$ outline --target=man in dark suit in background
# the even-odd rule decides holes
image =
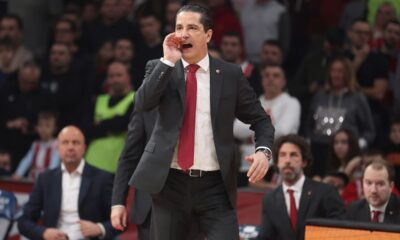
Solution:
[[[208,10],[197,5],[185,5],[178,11],[175,32],[168,35],[163,42],[164,57],[160,60],[151,61],[147,64],[145,77],[142,87],[136,92],[135,111],[148,111],[158,107],[159,116],[131,182],[136,188],[153,194],[151,233],[153,238],[165,240],[169,239],[178,240],[187,238],[189,225],[193,220],[198,223],[202,231],[209,240],[222,239],[238,239],[238,229],[236,211],[236,190],[237,164],[234,159],[233,121],[235,117],[251,125],[251,129],[255,131],[257,152],[247,158],[251,165],[248,175],[250,181],[255,182],[262,178],[268,170],[268,163],[274,132],[270,119],[265,113],[253,91],[238,66],[209,57],[207,44],[212,37],[211,20]]]
[[[354,202],[349,205],[347,209],[347,219],[350,220],[365,222],[385,223],[400,224],[400,199],[391,192],[394,185],[394,169],[385,161],[378,160],[372,162],[365,168],[362,181],[365,198]]]
[[[94,239],[113,239],[117,232],[112,227],[109,219],[111,202],[111,195],[113,176],[108,173],[93,167],[86,163],[83,159],[86,147],[84,137],[81,131],[77,128],[73,126],[68,126],[62,129],[58,137],[58,149],[60,158],[62,162],[61,167],[47,171],[40,175],[34,187],[29,199],[24,208],[22,217],[18,221],[18,227],[21,234],[30,239],[60,240],[89,238]],[[36,223],[41,218],[42,224]]]
[[[273,159],[278,168],[283,180],[282,184],[273,191],[266,194],[263,200],[262,220],[259,240],[272,240],[304,239],[304,232],[306,220],[312,218],[327,218],[340,219],[344,214],[344,205],[337,191],[333,186],[322,183],[316,182],[304,176],[304,170],[311,162],[311,154],[310,147],[304,138],[297,135],[287,135],[276,140],[273,151],[274,155]]]
[[[150,137],[157,117],[157,110],[153,110],[149,112],[133,112],[128,128],[125,146],[121,155],[114,181],[112,200],[111,220],[113,227],[119,230],[124,230],[127,226],[127,218],[128,214],[125,204],[129,188],[128,182],[136,168],[138,164],[146,143]],[[136,190],[134,197],[131,213],[131,221],[138,226],[138,236],[140,240],[146,240],[150,239],[150,221],[151,205],[152,203],[150,194],[147,193],[140,190]]]

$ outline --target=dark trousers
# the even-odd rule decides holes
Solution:
[[[231,206],[221,175],[219,171],[207,173],[200,177],[192,177],[178,170],[171,169],[164,187],[160,193],[152,195],[153,203],[152,207],[151,240],[180,240],[193,239],[192,223],[197,223],[200,231],[200,236],[203,235],[209,240],[219,240],[224,239],[235,240],[239,238],[238,226],[236,214],[236,210]]]
[[[150,230],[151,216],[149,213],[148,215],[143,223],[137,226],[138,230],[138,239],[141,240],[150,240]]]

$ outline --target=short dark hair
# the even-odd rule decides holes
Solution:
[[[75,33],[78,31],[77,25],[72,21],[68,19],[64,18],[60,18],[60,19],[56,21],[55,28],[59,23],[64,22],[68,23],[71,31]]]
[[[47,120],[54,119],[56,123],[57,122],[58,114],[56,112],[48,111],[42,111],[38,113],[38,120]]]
[[[271,45],[276,47],[280,49],[280,51],[282,51],[282,47],[280,42],[278,40],[268,39],[270,40],[266,40],[264,41],[262,46],[264,47],[266,45]]]
[[[344,182],[344,186],[346,186],[349,182],[349,178],[345,173],[337,171],[331,171],[327,173],[324,177],[328,177],[329,176],[339,178]]]
[[[212,20],[209,9],[200,5],[196,4],[188,4],[183,6],[178,10],[177,15],[182,12],[193,12],[198,13],[201,15],[200,19],[200,23],[203,25],[205,31],[207,31],[210,29],[212,29]]]
[[[300,150],[303,162],[307,162],[307,164],[306,168],[309,168],[312,162],[312,155],[310,146],[306,139],[298,135],[294,134],[288,134],[290,135],[283,136],[277,139],[274,144],[273,149],[273,160],[276,165],[278,164],[279,151],[283,144],[288,143],[290,143],[296,145]]]
[[[1,20],[7,19],[11,19],[15,20],[19,29],[19,30],[23,30],[24,25],[23,24],[22,18],[19,15],[10,13],[5,15],[4,15]]]
[[[388,174],[388,178],[389,182],[393,182],[395,178],[395,171],[392,165],[390,164],[385,160],[375,160],[370,163],[365,167],[362,175],[362,179],[364,179],[364,175],[367,168],[370,167],[374,169],[375,170],[379,170],[386,169],[386,170]]]
[[[242,40],[242,36],[240,35],[241,34],[235,31],[227,31],[223,33],[222,38],[227,37],[237,37],[235,38],[239,39],[240,44],[241,46],[243,42]]]

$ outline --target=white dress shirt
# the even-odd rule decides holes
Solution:
[[[80,229],[80,220],[78,208],[79,194],[82,179],[82,175],[85,163],[83,158],[76,170],[71,173],[67,171],[64,164],[61,164],[62,176],[62,189],[61,206],[60,213],[58,221],[57,228],[68,235],[69,240],[75,240],[84,239],[84,238]],[[106,235],[105,234],[105,229],[102,224],[98,224],[102,232],[102,236]]]
[[[285,202],[288,214],[290,217],[290,196],[287,190],[290,189],[294,191],[293,193],[295,201],[296,209],[299,210],[300,198],[301,198],[302,190],[305,180],[305,176],[303,175],[295,184],[291,186],[287,186],[283,181],[282,186],[285,199]]]
[[[378,208],[376,208],[371,205],[369,205],[370,209],[370,213],[371,219],[372,221],[373,215],[373,211],[380,211],[380,213],[378,217],[378,222],[380,223],[384,222],[384,217],[387,205],[388,205],[389,199],[384,205]]]
[[[216,153],[211,122],[210,97],[210,66],[209,56],[207,55],[196,64],[200,67],[196,72],[197,86],[196,109],[194,152],[194,165],[189,169],[198,169],[206,171],[210,171],[219,170],[220,168],[217,158]],[[171,167],[179,170],[180,168],[177,162],[177,156],[179,141],[179,139],[175,148]],[[184,69],[190,64],[184,60],[181,59]],[[171,63],[163,59],[160,60],[171,66]],[[187,74],[185,70],[185,82]]]

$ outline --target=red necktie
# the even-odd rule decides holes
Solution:
[[[295,202],[294,194],[294,190],[290,189],[287,189],[288,194],[289,192],[290,206],[290,220],[293,230],[296,231],[297,219],[297,210]]]
[[[193,165],[194,159],[194,151],[195,129],[196,109],[197,87],[197,80],[195,74],[199,67],[199,66],[194,64],[190,64],[187,68],[186,91],[185,98],[185,102],[184,117],[182,126],[180,132],[178,151],[178,164],[183,170],[187,170]]]
[[[378,211],[372,210],[372,217],[371,222],[376,223],[380,222],[379,221],[379,216],[381,213],[381,211]]]

